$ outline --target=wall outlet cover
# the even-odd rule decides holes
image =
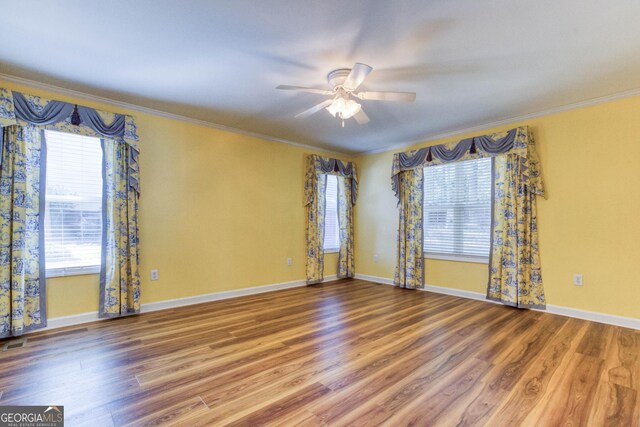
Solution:
[[[574,274],[573,277],[573,284],[577,286],[583,286],[583,275],[581,274]]]

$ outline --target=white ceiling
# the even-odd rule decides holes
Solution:
[[[1,0],[0,72],[273,137],[348,153],[369,151],[582,101],[640,87],[640,0],[433,0],[429,1],[239,0],[158,0],[66,1]],[[294,115],[325,99],[318,95],[274,90],[280,84],[326,87],[326,74],[334,68],[349,67],[359,61],[375,68],[362,87],[366,90],[416,91],[418,100],[412,104],[362,101],[371,122],[360,127],[351,119],[344,128],[324,110],[306,119],[294,119]]]

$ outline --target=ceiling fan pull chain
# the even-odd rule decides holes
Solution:
[[[342,120],[342,126],[344,129],[345,125],[344,120]]]

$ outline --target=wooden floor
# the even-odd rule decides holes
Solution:
[[[466,425],[511,426],[603,425],[640,426],[640,331],[425,292],[407,290],[355,280],[350,280],[186,307],[29,335],[27,347],[0,353],[0,405],[64,404],[67,425],[221,425],[248,426],[265,425],[310,426],[335,425],[443,426]]]

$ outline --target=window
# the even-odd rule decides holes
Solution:
[[[427,257],[432,258],[454,259],[471,261],[486,262],[490,250],[492,164],[490,158],[424,168],[424,251]]]
[[[97,273],[99,269],[101,258],[102,211],[102,150],[99,138],[89,137],[47,130],[45,134],[47,151],[46,169],[45,244],[46,271],[48,277],[76,274]]]
[[[330,252],[338,252],[340,247],[339,238],[338,204],[338,177],[334,175],[327,175],[327,180],[325,198],[325,227],[324,250]]]

